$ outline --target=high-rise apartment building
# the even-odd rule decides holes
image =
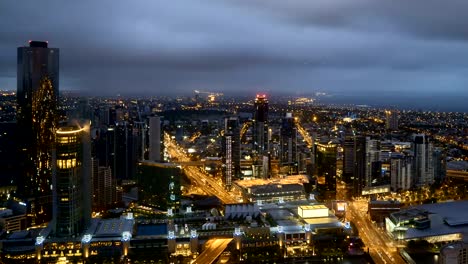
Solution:
[[[98,211],[110,209],[113,204],[117,201],[116,182],[115,176],[113,177],[111,167],[99,166],[98,160],[92,158],[92,176],[91,176],[93,184],[92,197],[93,197],[92,202],[93,211]]]
[[[391,187],[394,192],[402,190],[407,190],[412,187],[413,175],[412,164],[413,162],[411,156],[405,156],[401,156],[392,158],[391,161]]]
[[[160,162],[161,160],[161,120],[159,116],[153,116],[149,118],[149,160],[154,161]]]
[[[46,222],[52,218],[52,147],[55,141],[55,133],[58,121],[57,109],[59,93],[59,48],[48,48],[48,42],[30,41],[28,47],[19,47],[17,54],[17,116],[19,144],[18,145],[20,166],[21,170],[18,181],[17,195],[28,203],[28,212],[35,224]]]
[[[325,199],[332,200],[336,198],[336,188],[337,152],[337,144],[321,144],[317,143],[315,146],[315,163],[316,167],[314,173],[318,180],[319,188],[323,194]]]
[[[366,170],[365,168],[366,177],[365,181],[367,187],[379,185],[380,184],[381,172],[382,164],[380,158],[380,141],[366,137]]]
[[[413,140],[412,144],[414,159],[414,163],[413,167],[414,171],[415,183],[418,187],[430,185],[434,182],[434,170],[433,151],[434,153],[433,145],[425,134],[413,134]]]
[[[238,178],[240,175],[240,155],[240,128],[239,119],[236,117],[225,118],[224,139],[223,149],[224,151],[224,157],[226,166],[224,172],[224,183],[227,188],[230,188],[233,178]]]
[[[53,164],[54,184],[54,210],[53,233],[55,237],[73,237],[81,234],[90,223],[91,219],[91,155],[89,127],[81,128],[77,126],[66,126],[58,129],[56,133],[55,155]]]
[[[396,111],[392,111],[389,110],[385,111],[386,117],[386,129],[391,131],[395,131],[398,130],[398,114]]]
[[[254,114],[253,127],[253,148],[259,155],[269,152],[268,123],[268,101],[265,95],[257,95],[254,104],[255,110]]]
[[[297,173],[298,152],[297,151],[297,129],[294,123],[294,119],[291,113],[287,113],[285,117],[282,120],[280,135],[280,162],[282,166],[288,166],[290,167],[289,171],[292,172]]]
[[[343,172],[342,176],[343,180],[346,184],[353,184],[354,174],[354,136],[348,135],[345,138],[343,145]]]
[[[362,136],[354,136],[354,146],[353,151],[354,149],[353,157],[354,157],[353,161],[354,165],[353,180],[353,196],[361,196],[363,188],[367,186],[366,179],[366,137]]]
[[[444,179],[446,175],[446,166],[447,164],[446,159],[446,155],[443,150],[442,148],[434,148],[433,154],[434,170],[434,181],[438,183],[441,183]]]

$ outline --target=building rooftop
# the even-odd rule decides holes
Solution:
[[[460,201],[431,204],[424,204],[405,210],[391,214],[391,218],[394,223],[400,221],[400,222],[409,220],[420,219],[426,217],[430,220],[430,227],[425,229],[409,228],[408,229],[405,234],[405,239],[412,239],[432,237],[447,235],[468,233],[468,209],[468,200]]]
[[[324,206],[326,205],[320,204],[316,204],[318,205],[305,205],[299,206],[301,209],[306,210],[312,210],[323,209],[327,209],[328,211],[328,207]]]
[[[442,203],[430,204],[424,204],[417,207],[428,212],[431,214],[437,214],[442,216],[444,221],[449,225],[452,226],[468,225],[468,200],[458,201]]]

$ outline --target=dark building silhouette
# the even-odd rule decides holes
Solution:
[[[240,156],[241,158],[240,149],[241,144],[240,141],[240,128],[239,119],[236,117],[225,118],[225,123],[223,143],[224,162],[226,166],[224,172],[224,183],[228,189],[230,187],[233,179],[236,179],[240,177]]]
[[[257,95],[255,101],[254,106],[255,108],[253,124],[253,150],[259,154],[263,154],[269,151],[268,132],[268,101],[265,95]]]
[[[318,143],[314,145],[315,149],[315,173],[314,173],[318,180],[317,180],[319,191],[323,196],[326,200],[332,200],[336,198],[336,180],[337,158],[337,145],[333,144],[322,144]]]
[[[138,155],[138,146],[136,145],[138,137],[133,131],[133,127],[126,122],[119,122],[117,125],[108,127],[104,126],[100,128],[96,129],[96,137],[93,141],[93,155],[99,162],[99,166],[104,167],[110,167],[112,171],[112,175],[118,180],[133,179],[136,171],[135,166]]]
[[[99,162],[97,159],[93,158],[91,162],[92,166],[92,172],[91,176],[93,185],[92,188],[92,205],[93,211],[101,211],[113,208],[112,207],[117,201],[116,181],[112,174],[112,171],[110,167],[99,166]]]
[[[297,129],[294,123],[294,119],[291,113],[287,113],[285,117],[282,120],[280,135],[280,162],[282,166],[289,166],[289,173],[297,173],[298,167],[298,160],[297,155],[298,157],[297,148]]]
[[[354,159],[353,159],[354,167],[353,180],[352,178],[353,184],[353,196],[361,196],[363,188],[367,186],[366,179],[366,138],[363,136],[354,136],[354,144],[353,153]]]
[[[53,146],[58,117],[57,109],[59,88],[59,50],[55,48],[48,48],[48,42],[30,41],[28,47],[19,47],[17,55],[17,111],[19,159],[21,169],[18,181],[17,195],[26,201],[28,206],[28,212],[32,217],[33,223],[37,224],[49,221],[52,216],[52,192],[51,188],[52,182],[52,156],[51,147]]]
[[[119,122],[115,127],[114,147],[115,151],[114,161],[113,172],[117,180],[121,180],[134,179],[135,175],[135,167],[137,159],[137,149],[134,143],[136,136],[132,133],[133,127],[127,122]]]
[[[163,163],[157,163],[149,164],[142,162],[137,165],[137,172],[136,177],[139,187],[138,199],[141,204],[149,205],[155,207],[160,208],[164,210],[171,209],[175,212],[179,211],[181,195],[181,183],[182,173],[179,167],[173,164]]]
[[[344,182],[351,185],[353,183],[354,175],[354,137],[349,135],[345,137],[345,138],[343,146],[343,172],[342,177]]]

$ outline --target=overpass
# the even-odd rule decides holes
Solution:
[[[446,177],[448,178],[462,180],[466,182],[468,182],[468,172],[463,171],[451,170],[447,170],[446,173]]]
[[[214,238],[209,240],[208,240],[205,245],[205,250],[197,257],[193,263],[194,264],[211,264],[215,262],[217,258],[218,258],[227,247],[229,243],[234,239],[232,238]]]
[[[204,166],[214,164],[218,165],[222,165],[222,160],[207,160],[187,161],[181,161],[163,162],[159,162],[147,160],[142,160],[138,162],[139,165],[143,165],[159,167],[163,167],[168,168],[168,167],[187,166]]]

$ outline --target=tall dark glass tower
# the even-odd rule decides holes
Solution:
[[[297,149],[297,129],[294,123],[294,120],[291,113],[287,113],[285,117],[282,120],[280,138],[280,161],[282,166],[289,166],[289,173],[297,173],[297,164],[298,160],[297,155],[298,154]]]
[[[316,163],[315,173],[314,173],[318,180],[318,187],[320,192],[324,199],[329,200],[336,199],[336,186],[337,154],[337,145],[329,143],[330,144],[321,144],[317,143],[314,147],[315,147],[315,165]]]
[[[30,41],[28,47],[19,47],[17,55],[17,115],[19,143],[19,157],[22,170],[18,182],[18,196],[28,202],[28,212],[32,216],[33,224],[37,224],[49,221],[52,216],[52,194],[51,189],[52,181],[51,170],[52,160],[51,147],[53,146],[58,116],[57,112],[59,85],[59,50],[55,48],[48,48],[48,42]]]
[[[229,189],[231,186],[233,179],[237,179],[240,175],[240,155],[241,157],[240,148],[240,128],[239,119],[236,117],[231,117],[229,118],[225,118],[224,141],[223,147],[224,157],[224,161],[226,165],[224,172],[224,182],[225,186]]]
[[[254,125],[253,130],[253,149],[259,154],[263,154],[268,152],[268,121],[268,101],[265,95],[257,95],[254,104],[255,108],[253,124]]]

